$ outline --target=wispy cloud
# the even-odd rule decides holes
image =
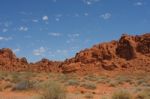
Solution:
[[[44,21],[47,21],[49,19],[48,16],[47,17],[46,15],[42,17],[43,22]]]
[[[90,5],[98,2],[101,0],[83,0],[83,1],[86,5]]]
[[[0,41],[5,41],[12,40],[12,37],[6,37],[0,36]]]
[[[31,21],[36,23],[40,21],[36,19],[35,19],[34,19]]]
[[[57,37],[61,36],[61,34],[56,32],[51,32],[53,33],[48,33],[48,35],[52,36]]]
[[[88,16],[90,14],[86,12],[85,14],[84,12],[84,16]]]
[[[28,27],[21,26],[19,29],[19,31],[25,31],[23,32],[28,31]]]
[[[60,18],[55,18],[56,21],[60,21]]]
[[[15,48],[17,49],[13,49],[14,54],[15,53],[20,52],[20,48]]]
[[[68,37],[72,38],[79,37],[81,35],[79,33],[75,33],[73,34],[68,34]]]
[[[64,15],[60,14],[56,14],[58,15],[55,15],[55,19],[56,21],[60,21],[60,18]]]
[[[8,27],[13,24],[12,23],[11,21],[7,21],[3,23],[4,27]]]
[[[136,6],[142,6],[143,4],[143,2],[137,2],[133,4]]]
[[[106,20],[111,18],[112,14],[110,13],[105,13],[101,15],[100,16],[100,17]]]
[[[43,47],[40,47],[40,48],[33,50],[33,55],[38,56],[39,56],[43,55],[46,51],[47,50]]]
[[[9,30],[7,28],[3,28],[2,31],[3,32],[7,32]]]
[[[20,11],[22,12],[18,12],[22,15],[32,15],[34,13],[30,12]]]
[[[53,2],[57,2],[57,0],[52,0]]]
[[[72,43],[77,41],[77,38],[81,35],[77,33],[74,34],[68,34],[69,39],[65,42],[68,43]]]

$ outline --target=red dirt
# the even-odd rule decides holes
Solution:
[[[130,72],[139,71],[150,72],[150,33],[145,33],[147,34],[133,36],[124,34],[118,41],[116,40],[109,42],[95,45],[91,48],[83,50],[76,54],[75,57],[71,58],[72,59],[67,59],[63,62],[54,61],[50,61],[47,59],[42,59],[41,61],[34,63],[28,63],[26,59],[27,58],[17,58],[13,52],[10,49],[6,48],[0,49],[0,70],[11,71],[25,71],[27,70],[39,72],[43,71],[46,72],[53,72],[74,73],[84,74],[91,73],[98,73],[109,72],[111,75],[111,71],[112,73],[119,72]]]

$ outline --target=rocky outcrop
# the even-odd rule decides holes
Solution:
[[[37,72],[60,72],[61,70],[59,67],[59,65],[62,63],[58,61],[51,61],[47,59],[43,58],[42,60],[37,62],[33,64],[30,64],[30,70]]]
[[[27,69],[28,67],[28,63],[26,59],[27,58],[17,58],[14,53],[13,53],[11,49],[7,48],[2,48],[4,49],[0,49],[0,70],[16,71],[23,71]]]
[[[143,71],[150,72],[150,33],[145,33],[147,34],[133,36],[131,35],[123,34],[119,40],[108,42],[103,43],[95,45],[92,47],[81,51],[76,54],[75,57],[66,60],[62,62],[56,61],[51,61],[47,59],[42,59],[42,60],[35,63],[28,63],[26,59],[27,58],[17,58],[13,52],[9,49],[6,48],[0,49],[0,70],[17,71],[23,71],[28,70],[38,72],[53,72],[74,73],[84,73],[82,74],[91,73],[100,73],[108,71],[113,71],[113,72],[117,71],[121,72],[130,71],[132,72],[141,70]]]
[[[146,67],[148,69],[145,71],[150,71],[150,33],[146,33],[148,34],[132,36],[131,35],[123,34],[121,38],[117,41],[113,41],[105,43],[103,43],[95,45],[91,48],[83,50],[76,54],[75,57],[65,61],[62,66],[62,71],[65,73],[69,73],[65,70],[69,70],[69,72],[79,72],[82,71],[83,73],[88,70],[87,65],[90,67],[91,66],[93,66],[90,71],[97,71],[98,68],[99,72],[103,72],[104,70],[111,71],[117,71],[124,70],[124,69],[132,71],[141,70],[145,70]],[[80,63],[80,66],[78,64],[74,66],[72,66],[73,62],[74,64],[79,63]],[[78,68],[80,67],[80,69],[76,69],[76,67]]]

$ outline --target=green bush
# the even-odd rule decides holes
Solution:
[[[131,95],[129,95],[131,94],[126,91],[122,90],[114,93],[113,92],[112,99],[132,99]]]
[[[41,98],[42,99],[66,99],[66,93],[65,88],[61,86],[61,85],[56,82],[50,82],[46,84],[45,83],[44,89],[42,90],[44,90],[42,95]]]

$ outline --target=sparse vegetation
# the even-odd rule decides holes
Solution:
[[[50,82],[46,84],[45,85],[42,96],[41,95],[41,99],[66,99],[66,93],[65,88],[60,85],[59,83],[55,82]]]
[[[28,80],[25,80],[17,83],[16,84],[13,88],[12,90],[26,90],[32,88],[33,88],[33,84],[35,83]]]
[[[70,85],[75,86],[79,85],[79,81],[74,79],[70,79],[72,80],[69,80],[67,84]]]
[[[132,99],[132,97],[129,92],[128,92],[124,90],[119,90],[121,91],[118,91],[114,93],[113,92],[112,99]]]
[[[88,82],[84,83],[80,86],[85,88],[88,89],[92,89],[92,90],[96,89],[96,84],[95,83]]]
[[[150,89],[146,89],[142,91],[136,96],[136,98],[134,99],[150,99]]]
[[[87,93],[86,95],[85,93],[85,98],[88,99],[93,99],[93,95],[89,93]]]

